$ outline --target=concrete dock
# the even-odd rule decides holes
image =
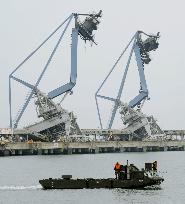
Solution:
[[[81,154],[100,153],[129,152],[144,152],[167,151],[185,151],[185,140],[177,140],[175,141],[101,141],[79,142],[35,142],[31,143],[25,142],[21,142],[2,144],[0,146],[0,156],[8,156],[29,155],[42,155],[65,154]]]

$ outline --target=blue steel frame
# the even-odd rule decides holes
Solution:
[[[98,116],[100,124],[101,129],[103,129],[102,121],[98,102],[98,98],[100,98],[114,102],[113,103],[113,109],[112,109],[110,121],[108,123],[108,129],[111,129],[113,124],[116,113],[120,103],[120,99],[123,91],[123,89],[126,79],[130,63],[133,53],[134,52],[137,64],[140,80],[140,89],[139,93],[135,98],[130,101],[128,105],[132,108],[141,103],[144,99],[148,98],[148,92],[144,71],[144,66],[141,59],[139,47],[137,44],[138,38],[139,38],[139,34],[142,33],[146,35],[148,35],[143,32],[139,31],[137,31],[128,44],[119,57],[102,83],[95,94],[95,98]],[[113,71],[116,67],[118,63],[123,56],[126,51],[130,46],[132,43],[132,47],[130,53],[122,79],[117,96],[116,98],[112,98],[114,97],[100,95],[99,93],[105,83]]]
[[[48,93],[48,97],[52,99],[64,93],[71,91],[71,89],[75,86],[76,82],[77,74],[77,55],[78,35],[78,27],[76,27],[76,20],[77,14],[71,14],[68,18],[55,29],[41,44],[24,59],[14,70],[9,76],[9,97],[10,117],[10,127],[12,128],[16,128],[22,116],[30,101],[40,82],[50,63],[68,27],[71,22],[72,19],[75,18],[75,28],[72,29],[72,35],[71,56],[71,69],[70,82],[56,89],[51,91]],[[43,70],[36,82],[34,86],[26,82],[25,81],[14,76],[14,73],[28,60],[49,40],[61,27],[66,24],[59,38]],[[17,116],[17,118],[15,118],[15,122],[13,124],[12,117],[12,98],[11,83],[11,79],[12,79],[18,82],[31,89],[31,91],[26,99],[26,100]]]

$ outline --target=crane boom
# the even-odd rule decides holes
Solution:
[[[70,82],[60,87],[49,92],[48,95],[49,98],[52,99],[62,94],[72,90],[76,83],[77,73],[77,52],[78,36],[78,29],[73,29],[72,32],[72,38],[71,55],[71,69]]]

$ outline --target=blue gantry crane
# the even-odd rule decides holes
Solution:
[[[158,35],[149,35],[145,33],[142,31],[137,31],[132,38],[115,63],[104,80],[103,81],[95,94],[95,98],[96,102],[98,116],[100,124],[101,129],[103,129],[102,120],[101,116],[98,102],[98,98],[104,99],[113,102],[113,108],[112,108],[110,120],[108,122],[108,129],[111,129],[113,124],[114,120],[117,110],[121,104],[120,100],[123,90],[127,75],[128,72],[131,59],[134,53],[137,64],[138,72],[139,72],[140,84],[139,94],[135,97],[128,103],[128,107],[133,108],[136,106],[140,106],[143,100],[144,102],[148,97],[148,90],[144,72],[144,66],[145,64],[149,64],[151,60],[149,55],[150,51],[153,51],[157,49],[159,44],[158,41],[159,37],[159,33],[156,34]],[[116,98],[114,98],[110,96],[105,96],[99,93],[107,80],[110,76],[111,74],[117,66],[118,63],[131,45],[131,49],[126,65],[120,85],[118,93]],[[146,39],[143,39],[144,35]]]
[[[93,31],[97,29],[98,24],[100,23],[99,19],[101,18],[102,12],[101,10],[97,13],[87,14],[83,14],[73,13],[62,22],[44,41],[23,60],[13,71],[9,76],[9,95],[10,117],[10,128],[17,128],[18,124],[30,101],[35,94],[38,98],[35,104],[38,106],[39,112],[39,117],[43,117],[45,120],[50,119],[58,114],[67,113],[67,112],[52,101],[52,99],[59,96],[64,94],[64,99],[67,94],[71,92],[76,83],[77,75],[77,55],[78,35],[85,41],[89,41],[96,44]],[[51,91],[47,94],[43,94],[38,88],[39,85],[47,69],[50,64],[55,53],[57,49],[61,43],[62,39],[72,20],[74,20],[74,28],[72,29],[71,60],[71,69],[70,80],[68,83],[61,86]],[[16,77],[15,74],[23,64],[27,62],[57,31],[61,30],[61,34],[44,67],[40,75],[36,81],[34,85],[27,82],[23,79]],[[25,102],[21,108],[18,112],[14,120],[12,118],[12,94],[11,81],[14,80],[19,83],[29,88],[30,90],[25,100]],[[38,125],[36,129],[35,128],[36,132],[40,132],[47,128],[47,123],[43,124]],[[83,21],[80,20],[80,16],[85,16]],[[68,114],[71,121],[71,115]],[[68,119],[63,119],[64,122]],[[54,124],[56,128],[56,123]],[[50,129],[53,127],[49,127]]]

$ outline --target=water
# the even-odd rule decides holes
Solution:
[[[0,157],[0,163],[1,167],[0,174],[0,204],[56,204],[61,203],[74,204],[78,203],[83,204],[116,204],[120,203],[133,204],[137,203],[176,204],[181,204],[185,203],[185,152],[147,152],[145,153],[126,153],[73,155],[34,156],[6,157]],[[113,177],[114,173],[113,169],[114,163],[118,161],[125,164],[127,159],[139,167],[143,167],[145,162],[150,162],[157,160],[159,164],[159,170],[165,179],[161,187],[144,190],[108,189],[99,189],[67,190],[43,190],[38,183],[39,179],[54,177],[58,178],[63,174],[72,174],[74,178],[82,178],[86,177],[101,178]]]

